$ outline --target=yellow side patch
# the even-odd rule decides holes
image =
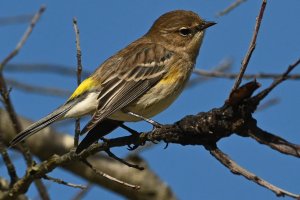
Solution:
[[[173,69],[173,70],[166,74],[164,78],[161,81],[161,83],[166,84],[171,84],[177,81],[178,81],[178,79],[181,75],[180,70],[178,69]]]
[[[73,99],[78,96],[82,94],[93,87],[94,85],[95,87],[95,82],[96,81],[92,80],[92,78],[89,78],[85,80],[78,86],[69,99],[69,100]]]

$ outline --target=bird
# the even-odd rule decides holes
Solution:
[[[92,116],[80,133],[80,135],[88,133],[78,146],[75,152],[79,153],[88,147],[92,144],[122,125],[126,122],[134,122],[153,117],[170,106],[183,90],[195,66],[197,57],[203,40],[206,29],[217,23],[210,21],[206,21],[193,11],[179,10],[174,10],[161,15],[153,24],[147,33],[103,62],[92,74],[79,85],[65,103],[43,118],[32,124],[22,131],[10,142],[10,147],[15,145],[44,128],[57,121],[72,118],[78,118],[87,115]]]

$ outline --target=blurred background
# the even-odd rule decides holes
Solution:
[[[23,19],[35,13],[42,5],[46,5],[47,9],[20,53],[9,63],[15,66],[47,64],[65,66],[75,70],[77,65],[75,39],[72,21],[73,16],[77,18],[80,31],[83,70],[90,73],[111,55],[147,32],[154,20],[164,13],[176,9],[192,10],[207,20],[216,21],[218,24],[207,31],[197,62],[197,68],[209,70],[228,62],[231,72],[238,72],[242,60],[248,48],[254,28],[255,20],[260,8],[261,1],[246,1],[229,13],[223,16],[217,15],[234,1],[197,0],[183,1],[138,0],[124,1],[119,0],[105,1],[49,1],[28,0],[24,1],[11,0],[0,2],[0,19],[10,17],[23,15]],[[141,156],[148,162],[150,166],[171,188],[179,199],[276,199],[273,193],[239,176],[233,175],[205,150],[200,146],[183,146],[172,144],[166,149],[162,143],[141,152]],[[269,1],[263,19],[255,50],[246,72],[247,74],[268,73],[281,73],[300,56],[300,25],[299,0],[289,1]],[[219,147],[239,164],[257,175],[278,186],[295,193],[300,193],[300,177],[299,173],[300,163],[296,158],[283,155],[257,143],[249,138],[242,138],[234,135],[219,142]],[[265,130],[278,135],[294,143],[300,144],[299,119],[300,103],[300,93],[299,80],[288,80],[275,89],[266,100],[276,99],[277,104],[254,114],[259,126]],[[194,84],[186,89],[177,101],[167,110],[153,119],[163,124],[172,123],[187,115],[209,110],[223,105],[233,85],[233,80],[221,78],[214,78]],[[18,114],[36,120],[46,115],[66,100],[67,96],[40,95],[24,91],[11,83],[11,98]],[[14,66],[6,65],[5,78],[24,84],[49,87],[71,92],[77,86],[76,77],[43,72],[35,73],[29,71],[21,72],[12,70]],[[4,23],[0,20],[0,60],[13,50],[29,23]],[[52,199],[71,199],[79,190],[46,181]],[[83,199],[110,199],[115,200],[124,198],[94,185]],[[87,184],[86,181],[58,168],[50,174],[54,177],[59,177],[69,182]],[[74,133],[74,123],[55,124],[58,130],[72,134]],[[151,130],[151,126],[144,122],[126,124],[138,131]],[[25,172],[24,160],[16,158],[15,162],[20,176]],[[111,150],[119,156],[127,156],[128,150],[124,147]],[[36,188],[32,186],[28,194],[32,199],[37,198]],[[258,79],[263,88],[268,87],[272,80]],[[114,137],[129,134],[119,129],[109,136]],[[1,164],[0,169],[1,176],[8,177],[5,167]],[[193,75],[192,80],[199,79],[199,75]],[[298,68],[292,73],[300,73]]]

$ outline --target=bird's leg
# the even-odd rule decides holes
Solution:
[[[151,124],[152,125],[156,128],[159,128],[163,126],[159,123],[151,119],[147,118],[135,113],[128,111],[126,113],[133,116],[141,119]]]
[[[138,134],[140,133],[135,130],[123,124],[122,124],[119,126],[133,135],[135,136],[140,135]]]
[[[134,136],[138,136],[139,134],[139,132],[138,132],[133,129],[132,129],[129,127],[123,124],[121,124],[120,127],[132,134]],[[137,144],[132,146],[130,145],[129,144],[127,149],[131,151],[135,150],[136,149],[141,145],[144,145],[144,143],[140,144]]]
[[[132,134],[132,136],[138,137],[138,136],[140,133],[123,124],[121,124],[120,127],[124,129],[130,133]],[[126,145],[129,147],[127,149],[131,151],[135,150],[136,149],[141,145],[142,145],[142,146],[146,143],[144,142],[140,144],[136,144],[132,146],[130,144]]]
[[[161,128],[163,125],[153,120],[142,116],[138,114],[134,113],[130,111],[126,111],[126,113],[133,116],[141,119],[149,123],[153,126],[153,130],[155,130],[157,128]],[[137,148],[140,145],[134,145],[133,147],[129,146],[129,150],[133,150]],[[157,144],[157,142],[155,141],[151,141],[152,143]],[[140,144],[143,145],[145,144]]]

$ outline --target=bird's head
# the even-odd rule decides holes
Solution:
[[[196,54],[191,56],[195,57],[198,55],[199,49],[203,39],[205,30],[209,27],[215,25],[215,22],[206,21],[201,18],[195,13],[191,11],[180,10],[177,10],[166,13],[158,18],[154,23],[146,35],[151,37],[154,41],[162,44],[169,47],[170,49],[175,48],[174,50],[186,52],[190,54]]]

